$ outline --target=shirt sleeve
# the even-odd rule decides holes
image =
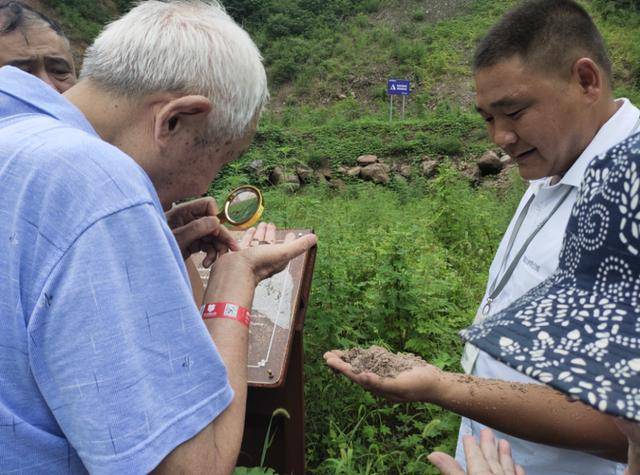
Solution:
[[[28,323],[30,366],[39,388],[62,432],[91,473],[146,473],[153,469],[174,448],[197,434],[229,405],[233,396],[227,377],[226,370],[194,303],[179,250],[161,214],[150,204],[135,206],[103,218],[86,229],[66,252],[49,277]]]

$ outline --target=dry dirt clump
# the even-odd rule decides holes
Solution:
[[[400,373],[411,369],[418,366],[424,366],[428,364],[419,357],[410,353],[402,353],[394,354],[383,348],[378,346],[372,346],[368,349],[354,348],[344,352],[341,356],[342,360],[350,364],[356,374],[364,372],[371,372],[383,377],[395,377]]]

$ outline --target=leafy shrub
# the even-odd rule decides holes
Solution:
[[[418,8],[420,9],[415,10],[413,14],[412,15],[412,20],[415,22],[420,22],[424,21],[426,17],[426,13],[423,8]]]
[[[443,137],[439,137],[435,139],[432,145],[433,150],[437,153],[448,156],[461,154],[463,147],[462,142],[456,137],[445,136]]]
[[[456,332],[468,324],[482,295],[489,263],[523,188],[515,187],[502,198],[489,191],[472,189],[460,175],[445,166],[436,180],[415,182],[412,186],[394,191],[364,183],[350,185],[346,193],[338,195],[322,187],[310,188],[294,196],[272,189],[266,191],[266,218],[283,227],[312,227],[320,239],[310,306],[305,327],[305,364],[307,404],[308,467],[316,473],[431,473],[424,456],[437,447],[451,453],[457,432],[457,417],[428,404],[385,404],[343,378],[336,378],[325,366],[321,356],[328,349],[380,344],[394,351],[411,351],[446,369],[457,369],[461,344]]]

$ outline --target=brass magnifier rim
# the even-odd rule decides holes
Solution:
[[[250,185],[242,185],[231,192],[225,202],[223,213],[219,213],[223,215],[224,221],[228,222],[233,225],[242,229],[248,228],[255,224],[260,218],[264,210],[264,199],[261,190],[254,186]],[[258,198],[259,202],[258,207],[251,217],[244,221],[237,221],[231,218],[229,212],[229,207],[237,195],[243,192],[247,192],[248,191],[253,192]]]

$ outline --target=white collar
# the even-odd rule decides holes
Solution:
[[[622,104],[616,112],[598,131],[592,140],[582,153],[563,177],[556,185],[562,184],[577,187],[581,185],[586,169],[594,157],[605,152],[610,148],[627,138],[640,124],[640,110],[633,105],[627,98],[616,99],[616,102],[622,101]],[[546,178],[543,186],[547,186],[551,178]]]

